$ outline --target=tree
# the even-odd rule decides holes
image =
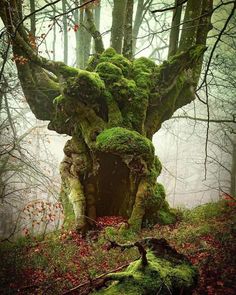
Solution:
[[[185,23],[182,32],[177,52],[170,59],[159,66],[147,58],[128,59],[111,48],[103,51],[102,39],[94,24],[90,3],[95,1],[83,2],[78,8],[85,7],[89,25],[88,29],[94,39],[96,53],[90,60],[85,71],[70,67],[61,62],[54,62],[38,55],[23,24],[22,9],[20,2],[1,0],[1,16],[10,38],[20,81],[29,106],[39,120],[50,120],[49,129],[72,136],[64,148],[65,157],[61,165],[62,191],[61,195],[67,222],[73,214],[78,230],[86,230],[88,226],[92,226],[97,216],[110,215],[121,215],[127,218],[130,226],[135,229],[139,229],[143,223],[170,222],[173,216],[165,199],[164,187],[155,181],[161,170],[161,164],[154,154],[154,148],[151,141],[153,134],[161,128],[162,122],[169,119],[176,110],[195,99],[194,93],[198,82],[207,35],[210,28],[210,19],[212,11],[212,0],[204,0],[197,3],[193,0],[188,0],[185,15]],[[111,46],[120,52],[123,45],[124,36],[123,27],[128,24],[123,18],[126,7],[126,1],[121,5],[115,0],[113,11],[113,19],[111,35]],[[189,39],[189,28],[192,24],[194,29]],[[24,57],[24,62],[18,62],[16,57]],[[125,53],[130,52],[125,41]]]

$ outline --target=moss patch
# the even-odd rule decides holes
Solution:
[[[139,156],[149,163],[152,163],[154,159],[154,148],[152,142],[146,138],[142,136],[137,132],[133,131],[120,127],[117,127],[105,130],[97,137],[96,142],[96,149],[101,152],[117,154],[117,155],[124,156],[132,155],[134,157]]]
[[[92,294],[102,294],[111,295],[118,294],[135,295],[139,294],[142,295],[147,294],[152,295],[160,293],[158,294],[172,294],[179,291],[183,288],[183,290],[187,290],[193,286],[195,281],[196,276],[196,272],[194,268],[186,263],[178,264],[174,264],[164,259],[158,258],[150,251],[148,251],[147,256],[148,262],[147,266],[143,267],[141,260],[136,261],[130,264],[128,268],[124,272],[116,273],[108,275],[114,280],[113,284],[107,288],[98,292]]]

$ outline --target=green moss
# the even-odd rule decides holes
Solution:
[[[132,80],[127,79],[125,78],[121,78],[120,80],[112,84],[110,88],[110,91],[114,98],[119,104],[121,109],[125,104],[130,105],[135,98],[135,96],[137,89],[135,82]],[[125,117],[125,112],[124,115]]]
[[[149,163],[152,163],[154,159],[154,148],[152,142],[148,139],[142,136],[137,132],[126,129],[121,127],[118,127],[105,130],[97,137],[96,142],[96,150],[103,152],[116,154],[122,156],[132,155],[134,157],[139,156]]]
[[[172,224],[176,222],[176,218],[174,213],[172,213],[169,209],[168,211],[163,209],[161,209],[158,213],[158,218],[157,222],[160,224],[167,225]],[[167,203],[166,200],[165,202]]]
[[[201,57],[202,57],[204,52],[206,51],[207,47],[205,45],[199,44],[195,46],[194,45],[191,49],[190,47],[189,54],[190,58],[195,61]]]
[[[57,65],[58,66],[58,70],[59,74],[60,74],[64,77],[73,77],[77,75],[78,75],[79,71],[79,70],[73,67],[68,66],[61,62],[58,62]]]
[[[64,94],[69,98],[74,97],[81,98],[86,101],[93,100],[95,103],[96,99],[95,98],[101,95],[102,91],[103,91],[105,90],[105,86],[103,81],[102,81],[97,73],[90,72],[82,70],[81,70],[77,76],[72,78],[67,79],[66,83],[66,87],[64,89]]]
[[[158,292],[163,295],[178,292],[183,288],[185,291],[190,289],[195,284],[196,272],[194,268],[188,264],[184,263],[174,264],[164,259],[158,258],[150,251],[147,252],[148,265],[144,268],[140,260],[136,261],[130,264],[126,271],[109,275],[107,276],[115,281],[107,288],[92,294],[99,294],[114,295],[118,294],[135,295],[139,294],[142,295],[147,294],[151,295],[158,294]]]
[[[117,81],[121,79],[123,75],[122,76],[122,72],[120,68],[110,62],[102,62],[98,64],[95,70],[99,75],[105,82],[110,82]]]
[[[133,62],[133,69],[132,74],[136,82],[137,86],[142,88],[145,89],[146,89],[153,85],[151,84],[153,83],[152,74],[155,68],[156,68],[156,64],[152,61],[149,59],[143,57],[138,59]]]
[[[117,54],[115,50],[113,48],[109,48],[102,53],[100,57],[100,62],[109,62],[115,65],[120,68],[124,76],[128,77],[131,71],[132,67],[132,63],[126,58],[122,55],[121,54]]]
[[[167,225],[168,224],[172,224],[176,221],[176,217],[174,212],[170,209],[168,204],[166,200],[165,201],[166,195],[165,190],[163,185],[159,183],[156,183],[155,187],[151,185],[148,197],[146,198],[144,206],[145,206],[145,215],[143,221],[143,225],[146,226],[152,226],[158,223],[161,224]]]

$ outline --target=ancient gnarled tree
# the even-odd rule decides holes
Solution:
[[[24,63],[16,61],[19,77],[25,96],[32,111],[38,119],[50,121],[49,129],[72,136],[64,148],[65,157],[60,168],[62,183],[61,197],[66,215],[66,221],[73,216],[78,229],[83,230],[92,225],[97,216],[110,215],[120,215],[127,218],[131,227],[139,229],[143,223],[170,222],[173,218],[165,198],[164,188],[156,180],[161,171],[161,165],[154,153],[154,148],[151,141],[153,134],[159,130],[163,122],[171,117],[174,112],[194,99],[194,92],[198,82],[209,24],[212,4],[209,0],[198,1],[197,7],[192,6],[196,1],[188,1],[179,48],[172,49],[169,59],[159,66],[147,58],[128,59],[112,48],[104,50],[100,34],[96,31],[90,9],[86,7],[89,29],[95,41],[96,53],[90,60],[84,70],[70,67],[61,62],[50,61],[38,55],[27,30],[23,26],[20,2],[0,0],[1,8],[0,14],[10,36],[14,55],[26,58]],[[112,34],[118,34],[121,39],[123,32],[114,22]],[[170,42],[176,42],[176,34]],[[114,9],[121,9],[118,4]],[[113,16],[120,12],[115,11]]]

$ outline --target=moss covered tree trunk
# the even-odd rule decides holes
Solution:
[[[169,222],[173,221],[173,217],[165,200],[165,193],[161,184],[156,183],[156,179],[161,171],[161,165],[154,153],[154,148],[151,140],[152,136],[160,127],[165,118],[170,117],[175,110],[181,103],[180,96],[183,101],[187,98],[192,99],[190,84],[194,87],[193,81],[188,74],[191,68],[197,63],[205,48],[201,46],[197,46],[184,53],[179,54],[160,67],[144,57],[131,62],[111,48],[99,55],[91,61],[86,71],[79,70],[75,73],[68,68],[64,74],[66,78],[61,93],[53,102],[55,111],[49,127],[59,133],[65,133],[72,136],[64,148],[65,157],[61,165],[62,189],[62,195],[66,216],[66,221],[75,220],[78,230],[84,230],[93,225],[98,216],[120,215],[128,219],[130,226],[134,229],[139,229],[144,223]]]
[[[21,22],[22,18],[17,7],[17,1],[11,0],[11,8],[6,1],[0,0],[1,7],[0,15],[5,25],[12,37],[12,46],[22,87],[29,105],[37,118],[43,120],[50,120],[49,129],[71,136],[64,149],[65,156],[60,168],[62,183],[61,196],[65,211],[65,222],[74,221],[78,230],[85,231],[88,227],[93,226],[96,217],[107,215],[120,215],[128,219],[130,227],[138,229],[145,223],[153,224],[157,222],[171,222],[173,218],[165,198],[164,188],[155,181],[161,170],[161,165],[154,153],[154,148],[151,141],[153,134],[160,129],[162,122],[170,118],[177,109],[190,102],[195,98],[194,91],[197,85],[208,28],[210,13],[204,19],[206,29],[204,34],[201,26],[201,42],[195,46],[190,46],[196,41],[200,29],[196,31],[195,40],[191,39],[189,45],[186,38],[181,52],[173,56],[161,65],[157,65],[152,61],[146,58],[139,58],[131,62],[111,48],[104,51],[101,36],[95,29],[90,11],[86,8],[90,31],[94,38],[97,53],[90,61],[85,71],[70,67],[61,62],[50,61],[38,55],[31,45],[28,34]],[[23,64],[19,56],[24,58]],[[113,36],[115,25],[113,21]]]

